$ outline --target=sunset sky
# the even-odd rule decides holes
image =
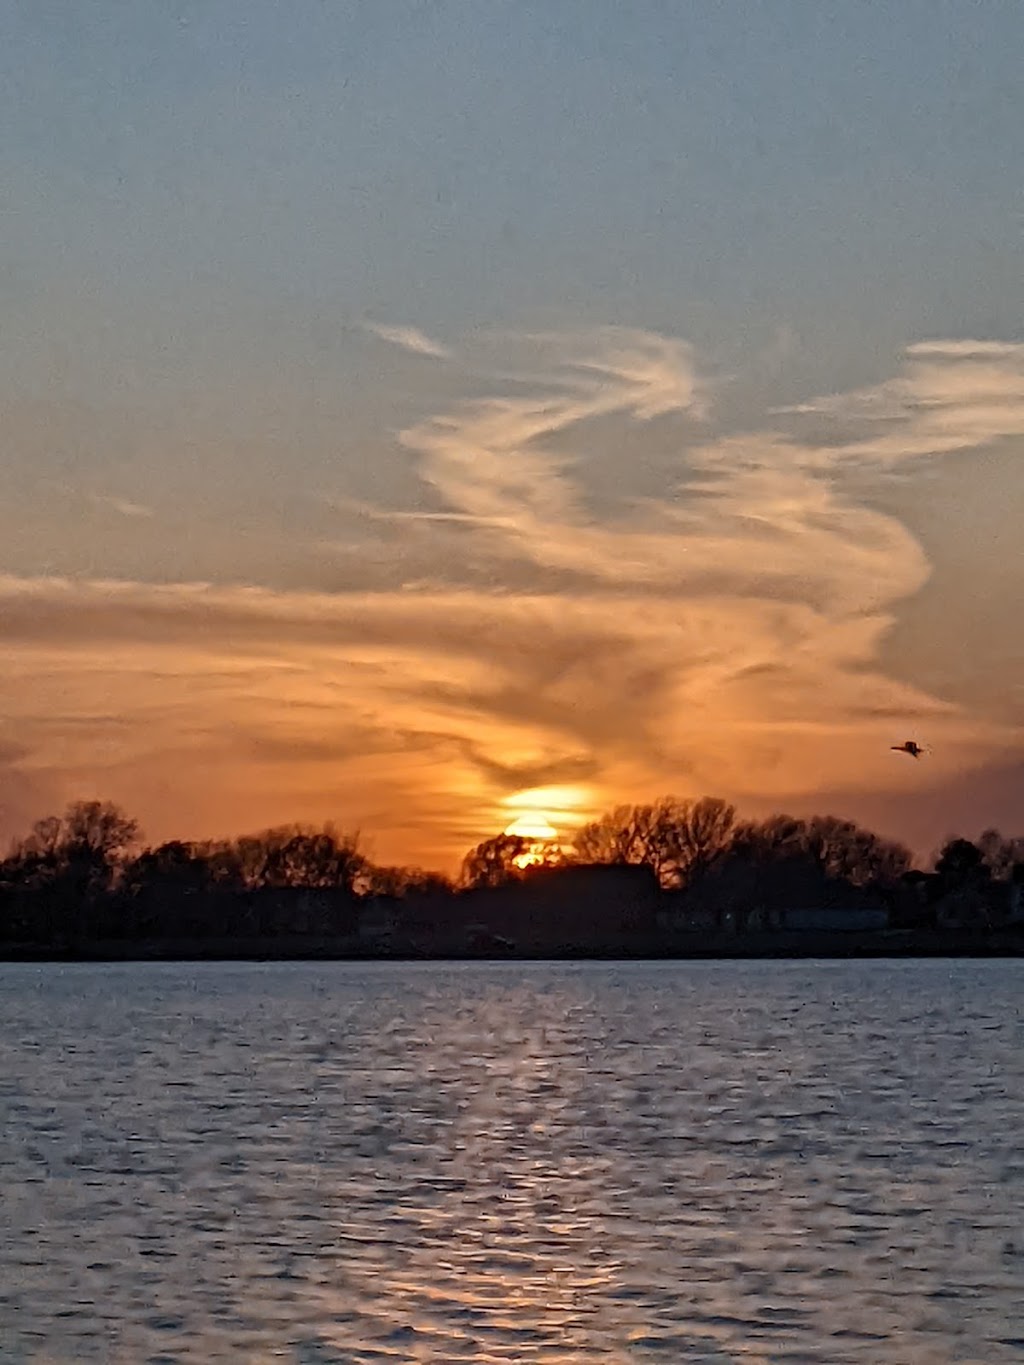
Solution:
[[[1024,832],[1024,6],[1017,0],[920,0],[698,4],[665,0],[337,0],[11,0],[0,25],[0,402],[0,835],[5,840],[74,796],[113,798],[138,817],[148,838],[221,836],[294,820],[358,829],[375,858],[451,869],[468,846],[518,820],[548,820],[561,834],[616,802],[713,793],[752,814],[833,812],[907,840],[925,857],[948,832]],[[889,749],[911,736],[932,749],[919,762]]]

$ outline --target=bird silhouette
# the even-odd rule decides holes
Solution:
[[[905,753],[917,759],[925,752],[925,749],[914,740],[906,740],[902,744],[890,746],[892,750]]]

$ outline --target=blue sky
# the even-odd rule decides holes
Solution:
[[[290,621],[287,594],[383,594],[361,610],[387,615],[392,598],[456,591],[589,611],[599,554],[631,555],[611,587],[692,612],[711,590],[666,567],[663,518],[703,499],[708,444],[755,432],[767,472],[762,513],[784,537],[796,497],[810,525],[809,485],[781,500],[766,432],[830,450],[859,438],[865,389],[920,443],[917,416],[956,394],[959,440],[932,439],[927,455],[855,454],[816,477],[839,501],[897,524],[928,564],[889,585],[891,622],[864,656],[892,679],[955,709],[957,758],[939,777],[951,794],[916,840],[969,813],[986,764],[1015,765],[1023,706],[1005,622],[1024,584],[1010,547],[1021,523],[1018,352],[907,358],[921,340],[1019,342],[1024,314],[1023,8],[1017,3],[568,3],[199,3],[36,0],[7,6],[0,55],[0,171],[6,199],[0,263],[0,399],[6,409],[0,563],[15,595],[54,581],[109,605],[97,583],[187,585],[277,593],[274,620]],[[55,626],[47,641],[11,642],[20,688],[54,669],[67,726],[20,703],[18,734],[8,739],[12,825],[36,802],[107,783],[161,833],[174,826],[176,755],[201,743],[168,720],[166,752],[78,740],[91,674]],[[551,735],[510,739],[511,695],[519,685],[537,724],[558,689],[530,670],[518,681],[484,640],[471,667],[500,673],[440,719],[429,710],[439,682],[428,667],[402,713],[409,751],[464,755],[461,781],[411,820],[421,856],[488,828],[518,789],[500,766],[537,768],[533,750],[560,751]],[[351,757],[338,754],[328,781],[288,753],[296,698],[274,693],[266,660],[267,709],[208,763],[241,774],[200,813],[223,826],[287,816],[280,790],[303,816],[369,822],[350,795]],[[566,746],[594,801],[714,777],[714,761],[659,763],[654,738],[630,745],[605,716]],[[499,402],[519,445],[489,452],[532,471],[533,490],[438,455],[435,422],[488,444],[471,406]],[[808,759],[790,781],[767,756],[757,783],[718,765],[737,800],[814,800],[828,774]],[[151,623],[116,637],[147,675],[149,719],[187,704],[149,657],[161,634]],[[795,567],[784,585],[766,561],[764,594],[819,610],[826,588]],[[835,785],[860,813],[893,798],[888,774],[873,767]],[[733,572],[729,536],[750,530],[734,518],[701,533],[708,582]],[[561,408],[536,441],[522,405],[554,384]],[[357,714],[375,716],[371,746],[391,730],[379,689],[358,690]],[[831,585],[834,620],[861,621],[875,606]],[[784,725],[780,703],[767,695],[730,724]],[[608,379],[607,401],[578,403],[579,365]],[[365,662],[346,654],[304,663],[352,679]],[[368,813],[382,823],[404,790],[400,781]],[[991,423],[981,412],[992,390],[1014,415]],[[496,497],[517,532],[479,520]],[[222,677],[224,659],[196,655],[197,677]],[[174,646],[201,652],[203,603],[193,602],[197,633]],[[297,669],[302,647],[283,627],[278,644]],[[750,471],[730,446],[731,494]],[[280,757],[254,777],[250,745]],[[912,724],[916,713],[901,702],[885,725]],[[730,579],[729,603],[756,595]]]
[[[365,316],[410,319],[443,332],[568,312],[598,322],[626,311],[634,324],[701,334],[692,338],[734,355],[784,324],[811,334],[832,352],[829,372],[872,369],[871,356],[926,334],[1013,334],[1020,316],[1021,166],[1019,55],[1024,19],[1016,3],[790,4],[467,4],[85,3],[15,4],[4,48],[5,181],[11,192],[5,292],[9,303],[38,318],[40,273],[78,298],[84,322],[109,321],[81,381],[105,377],[129,355],[153,357],[164,327],[203,353],[259,324],[292,326],[291,345],[315,354],[318,338],[343,347],[345,330]]]

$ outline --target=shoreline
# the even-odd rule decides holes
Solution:
[[[1024,926],[1014,926],[982,933],[959,930],[912,930],[865,934],[780,933],[708,938],[698,944],[675,937],[647,937],[631,943],[622,940],[583,945],[538,941],[504,948],[476,947],[452,943],[380,943],[324,938],[209,940],[186,938],[154,940],[148,942],[107,940],[58,946],[27,942],[0,944],[0,964],[29,962],[67,964],[75,963],[184,962],[313,962],[612,961],[669,961],[948,958],[1024,958]]]

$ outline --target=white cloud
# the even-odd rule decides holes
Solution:
[[[570,460],[553,452],[550,443],[587,421],[621,415],[642,420],[684,411],[697,420],[706,414],[706,393],[687,343],[630,329],[608,328],[581,335],[547,335],[534,339],[552,359],[551,375],[541,392],[473,401],[401,433],[404,445],[422,456],[421,475],[451,509],[492,529],[509,550],[545,568],[592,576],[603,581],[673,583],[679,566],[680,546],[677,530],[666,526],[661,536],[606,529],[588,522],[580,512],[579,488],[570,476]]]
[[[327,505],[337,511],[371,521],[391,523],[445,523],[475,526],[500,525],[508,523],[509,518],[483,518],[462,512],[415,509],[390,509],[376,506],[362,500],[346,497],[330,497],[325,500]]]
[[[151,507],[117,496],[90,493],[86,495],[91,502],[98,507],[111,510],[124,517],[148,519],[154,517],[155,513]]]
[[[937,355],[945,358],[986,356],[1004,358],[1018,358],[1024,347],[1019,343],[1003,342],[991,340],[961,339],[942,339],[938,340],[925,340],[909,345],[905,353],[911,356],[926,355]]]
[[[963,340],[933,340],[909,346],[903,373],[883,384],[817,399],[779,412],[817,416],[832,421],[849,436],[831,449],[831,461],[890,464],[985,446],[1003,438],[1024,434],[1024,344]]]
[[[380,339],[419,355],[439,359],[450,359],[452,355],[450,348],[428,336],[418,328],[406,325],[389,325],[368,323],[367,329]]]
[[[680,452],[679,484],[664,498],[630,506],[630,519],[596,521],[584,512],[585,462],[560,453],[576,427],[589,420],[619,416],[643,420],[677,411],[698,420],[706,417],[707,395],[688,345],[648,334],[608,329],[583,336],[538,339],[560,360],[543,391],[467,403],[403,433],[402,442],[421,455],[421,475],[452,513],[486,527],[491,553],[610,587],[642,589],[687,596],[707,593],[778,597],[834,606],[839,611],[871,610],[916,590],[928,574],[918,543],[898,521],[844,500],[828,476],[837,454],[757,431]]]

